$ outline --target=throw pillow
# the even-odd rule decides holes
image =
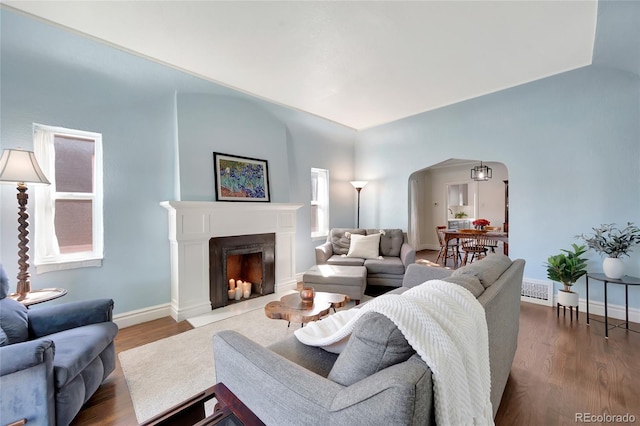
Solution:
[[[444,281],[456,284],[461,286],[468,290],[477,298],[483,293],[485,289],[478,278],[478,277],[471,275],[458,275],[456,276],[450,276],[442,280]]]
[[[370,259],[379,257],[380,233],[365,236],[354,234],[351,235],[351,242],[347,256],[348,257],[368,258]]]
[[[331,241],[332,249],[333,254],[342,255],[346,255],[349,249],[351,241],[351,235],[358,234],[365,235],[365,229],[355,229],[337,228],[333,228],[330,232],[329,240]]]
[[[507,269],[511,266],[512,262],[508,256],[500,254],[492,254],[479,261],[472,263],[456,270],[451,276],[470,275],[478,277],[485,289],[494,283],[502,274]]]
[[[380,242],[380,253],[382,256],[399,257],[400,255],[402,245],[404,241],[404,232],[400,229],[385,229],[378,232],[382,234]]]
[[[349,386],[375,373],[388,367],[408,360],[415,352],[395,324],[384,315],[374,312],[367,312],[357,322],[346,347],[338,357],[327,378],[344,386]]]
[[[5,298],[0,300],[0,328],[2,328],[6,334],[8,339],[8,344],[18,343],[27,341],[29,336],[27,313],[27,308],[20,303],[12,299]]]

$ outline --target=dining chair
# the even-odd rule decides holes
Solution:
[[[498,246],[498,241],[496,240],[487,240],[487,244],[486,247],[493,253],[495,253]],[[490,226],[486,226],[485,229],[489,232],[501,232],[501,227]]]
[[[462,261],[462,266],[471,263],[475,260],[479,260],[485,257],[489,249],[488,246],[488,235],[484,232],[472,232],[475,230],[468,230],[469,237],[461,238],[460,244],[463,252],[464,250],[464,257]]]
[[[440,247],[439,253],[435,263],[439,263],[439,262],[442,257],[443,261],[443,266],[446,266],[446,262],[448,258],[451,258],[455,264],[457,260],[463,261],[462,260],[459,248],[459,244],[458,239],[454,239],[450,240],[446,245],[445,242],[445,232],[447,228],[446,226],[436,226],[436,231]],[[445,259],[445,247],[447,255]]]

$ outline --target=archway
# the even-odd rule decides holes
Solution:
[[[508,227],[508,198],[506,190],[508,179],[508,169],[502,162],[482,161],[492,169],[492,179],[477,182],[471,179],[470,168],[480,164],[480,160],[450,159],[411,173],[409,180],[409,222],[408,233],[412,244],[416,250],[437,250],[439,246],[435,228],[440,225],[463,227],[468,226],[473,219],[484,218],[490,221],[493,226]],[[459,202],[449,201],[457,195]],[[454,191],[454,185],[459,185]]]

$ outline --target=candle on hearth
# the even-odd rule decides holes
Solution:
[[[235,293],[236,293],[235,289],[231,289],[229,290],[228,291],[228,297],[231,301],[232,300],[235,298]]]
[[[251,294],[251,283],[249,282],[244,282],[243,285],[243,297],[245,298],[249,298]]]
[[[242,296],[242,288],[239,286],[237,286],[235,290],[235,300],[240,300]]]
[[[235,280],[233,279],[229,279],[229,289],[231,290],[235,290]]]

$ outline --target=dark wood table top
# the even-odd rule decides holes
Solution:
[[[222,383],[217,384],[166,410],[141,424],[143,426],[182,426],[193,425],[198,426],[228,424],[236,425],[240,423],[246,426],[265,426],[262,421]],[[205,402],[215,398],[217,401],[213,414],[205,418]]]

